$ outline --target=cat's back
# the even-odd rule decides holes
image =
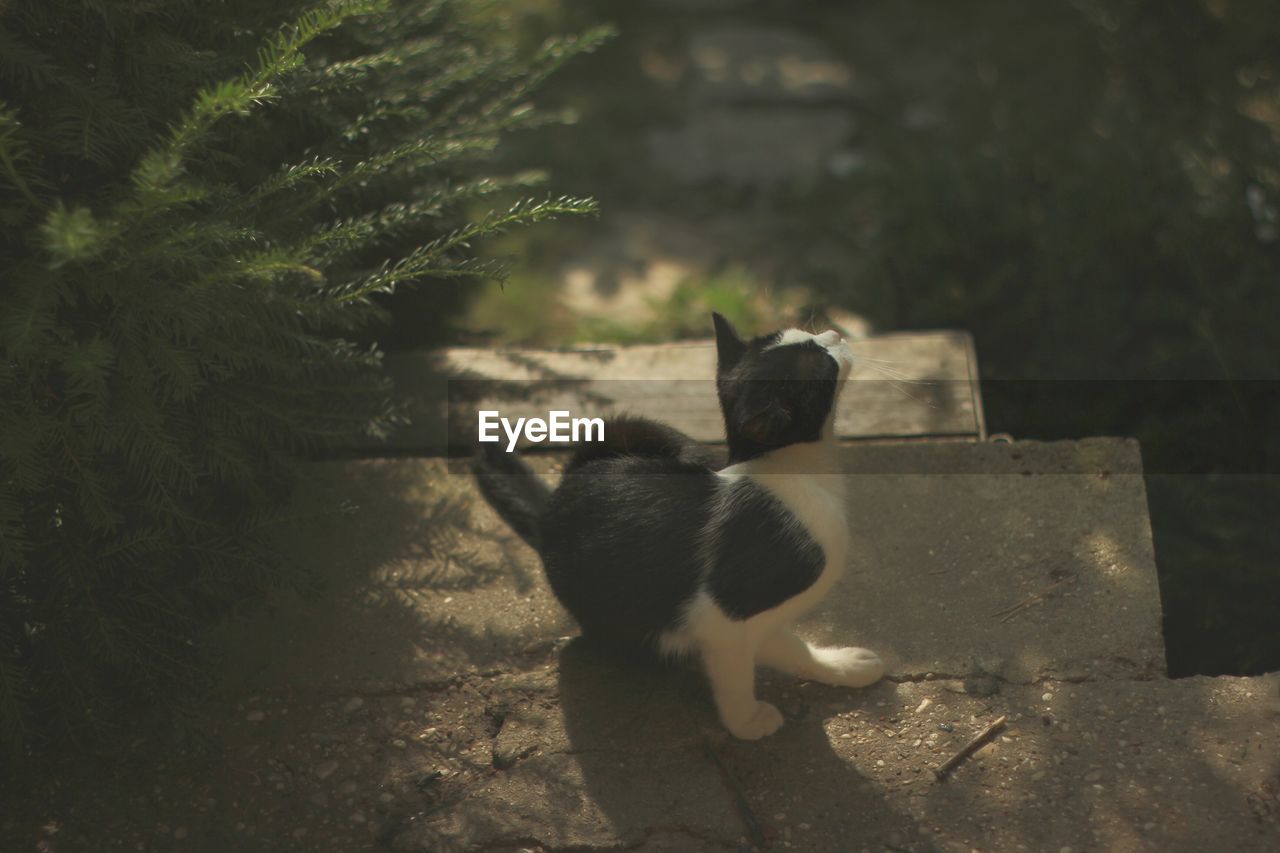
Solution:
[[[587,548],[604,548],[613,543],[643,539],[662,529],[678,532],[697,526],[697,519],[706,515],[718,483],[712,454],[696,441],[676,429],[648,418],[621,416],[606,422],[603,440],[582,445],[575,451],[552,498],[544,527],[554,528],[552,537]]]
[[[605,453],[599,447],[581,453],[569,464],[543,515],[541,553],[553,591],[586,632],[632,646],[677,621],[682,607],[697,591],[700,573],[700,544],[721,482],[711,467],[682,442],[673,442],[671,433],[631,432],[628,449]],[[661,439],[657,445],[636,443],[638,437]]]
[[[568,467],[549,504],[542,526],[549,545],[581,550],[603,551],[615,546],[654,548],[662,541],[680,541],[702,529],[720,480],[710,467],[669,456],[612,455],[580,461]]]
[[[566,467],[566,472],[570,473],[586,465],[606,460],[631,459],[652,459],[680,463],[679,470],[714,469],[719,463],[717,457],[706,447],[681,431],[663,423],[639,416],[620,415],[606,421],[601,439],[579,446]],[[667,467],[664,471],[674,471],[678,469]]]

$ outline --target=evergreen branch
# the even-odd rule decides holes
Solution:
[[[0,344],[4,347],[6,356],[13,358],[22,358],[51,334],[56,322],[56,311],[62,295],[58,286],[49,287],[47,282],[25,276],[22,269],[10,269],[7,275],[6,311],[0,312]]]
[[[590,29],[576,36],[560,37],[548,39],[536,54],[532,62],[533,70],[529,74],[519,77],[511,88],[486,104],[479,111],[481,115],[492,116],[508,110],[522,100],[573,57],[590,53],[615,36],[617,32],[610,24]]]
[[[39,230],[45,246],[53,257],[51,267],[55,269],[66,263],[91,259],[98,253],[109,238],[113,229],[98,222],[87,208],[79,207],[68,209],[59,201],[40,226]]]
[[[4,466],[0,464],[0,592],[16,579],[16,574],[27,567],[27,554],[31,544],[23,529],[23,520],[24,512],[22,503],[17,493],[18,483],[7,474]],[[0,614],[7,611],[0,605]]]
[[[300,73],[295,84],[298,90],[315,94],[335,92],[357,88],[377,72],[400,67],[418,53],[425,53],[439,46],[439,39],[430,39],[431,44],[404,44],[375,53],[327,64],[320,68]]]
[[[471,241],[479,236],[502,232],[514,224],[532,224],[563,215],[592,215],[598,213],[598,205],[594,200],[566,197],[537,202],[527,199],[519,201],[502,214],[490,213],[479,222],[468,225],[430,243],[413,253],[425,257],[436,257],[455,248],[468,248]]]
[[[258,203],[275,194],[293,188],[307,179],[337,175],[339,163],[336,159],[317,156],[311,160],[303,163],[285,165],[276,174],[260,183],[249,195],[247,206]]]
[[[416,252],[396,263],[384,267],[355,286],[345,289],[337,295],[339,301],[346,303],[363,300],[374,294],[390,294],[401,284],[426,278],[446,279],[467,277],[494,280],[504,280],[506,276],[505,266],[496,260],[466,259],[452,264],[441,261],[428,262],[430,256]]]
[[[0,423],[0,433],[5,439],[0,445],[0,462],[5,463],[7,479],[5,483],[16,491],[35,491],[43,487],[51,477],[50,455],[45,446],[48,437],[47,420],[39,415],[29,403],[25,405],[11,405],[6,400],[5,413],[8,417]]]
[[[79,448],[74,446],[76,435],[64,431],[61,442],[64,457],[74,470],[77,476],[77,495],[81,507],[93,528],[98,532],[112,532],[124,519],[111,504],[94,469],[81,463]]]
[[[0,739],[7,749],[16,753],[26,736],[26,709],[28,700],[32,692],[28,679],[22,669],[14,663],[15,657],[10,650],[15,647],[7,632],[0,632],[0,642],[5,643],[0,655]],[[4,610],[12,612],[18,609],[6,606]]]
[[[333,0],[328,5],[310,10],[271,40],[259,51],[257,69],[233,80],[223,81],[200,91],[192,108],[171,131],[165,143],[144,156],[134,175],[135,185],[144,190],[163,187],[176,178],[182,162],[192,145],[205,136],[213,125],[229,114],[243,114],[273,98],[276,81],[303,63],[302,50],[308,43],[339,26],[350,18],[385,10],[388,0]]]
[[[350,185],[366,181],[374,177],[385,173],[395,166],[421,162],[440,163],[467,153],[481,152],[488,153],[497,145],[497,139],[492,137],[437,140],[430,138],[417,139],[355,164],[350,170],[327,188],[329,195]]]
[[[246,225],[237,225],[231,222],[186,221],[182,220],[173,223],[166,220],[158,231],[144,238],[140,233],[146,223],[134,221],[131,236],[136,235],[134,249],[115,258],[116,268],[121,270],[134,269],[157,263],[161,259],[171,262],[181,258],[189,258],[193,263],[215,253],[230,253],[246,245],[251,245],[261,237],[261,233]]]
[[[314,254],[317,263],[327,263],[368,247],[378,241],[390,239],[410,228],[442,216],[451,205],[482,198],[514,188],[528,188],[542,182],[544,176],[538,173],[528,173],[503,179],[481,178],[437,189],[418,202],[391,204],[381,210],[350,219],[337,221],[313,234],[296,247],[301,254]]]
[[[295,249],[281,249],[256,254],[237,260],[234,265],[217,277],[222,280],[243,279],[273,280],[283,273],[294,273],[301,274],[314,281],[325,281],[325,276],[323,272],[305,261],[304,256]]]
[[[277,273],[288,272],[301,274],[315,281],[325,281],[325,274],[313,266],[303,263],[292,262],[284,259],[273,261],[263,259],[248,265],[243,273],[252,277],[274,278]]]
[[[0,28],[0,76],[31,86],[47,86],[59,77],[56,66],[47,54],[16,38],[4,29]],[[0,5],[0,14],[4,11]]]
[[[466,226],[421,247],[399,261],[358,282],[338,289],[332,293],[341,302],[361,300],[374,293],[391,293],[398,284],[427,277],[501,277],[501,267],[494,262],[469,260],[451,264],[441,263],[441,257],[455,248],[468,248],[472,240],[480,236],[498,233],[513,225],[534,223],[562,215],[587,215],[597,213],[598,207],[594,200],[562,197],[539,202],[528,200],[520,201],[503,214],[491,214],[479,222]]]
[[[145,555],[158,553],[167,547],[167,539],[160,530],[153,528],[148,528],[131,532],[116,538],[98,551],[99,559],[106,561],[119,557],[131,559]]]
[[[499,63],[496,56],[480,56],[469,44],[456,49],[454,55],[448,59],[437,59],[422,80],[415,80],[412,90],[394,101],[378,105],[374,110],[357,116],[342,132],[342,136],[349,141],[357,140],[377,122],[394,118],[423,120],[431,114],[426,105],[445,92],[461,87],[468,82],[484,78]],[[462,111],[461,102],[451,110],[442,112],[442,117],[447,113],[450,118]],[[435,73],[435,67],[443,66],[443,70]]]
[[[11,185],[19,191],[31,206],[38,208],[43,207],[18,169],[19,162],[27,159],[28,149],[19,136],[21,124],[17,117],[16,111],[0,100],[0,164]]]

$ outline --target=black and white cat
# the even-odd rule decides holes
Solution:
[[[624,649],[701,657],[723,725],[738,738],[756,739],[773,733],[784,721],[777,708],[755,698],[755,666],[759,664],[823,683],[856,687],[870,685],[884,674],[880,657],[865,649],[816,647],[795,636],[791,625],[832,587],[845,565],[849,544],[842,476],[832,435],[836,399],[853,363],[847,343],[833,330],[816,336],[795,328],[744,341],[728,321],[716,313],[717,387],[726,429],[730,465],[717,472],[708,451],[681,432],[649,419],[622,417],[606,422],[604,441],[580,446],[553,492],[515,455],[488,444],[475,462],[480,489],[502,517],[541,555],[552,589],[589,638]]]

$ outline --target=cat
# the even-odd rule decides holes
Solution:
[[[580,445],[553,492],[520,458],[496,445],[481,445],[474,467],[482,494],[511,527],[540,554],[552,591],[581,627],[584,637],[623,650],[701,657],[722,724],[737,738],[752,740],[774,733],[784,722],[779,709],[755,696],[756,664],[832,685],[862,687],[877,681],[885,671],[879,656],[865,648],[819,648],[797,637],[790,626],[833,586],[845,565],[850,541],[833,426],[838,395],[854,359],[845,341],[834,330],[816,335],[794,328],[745,340],[722,315],[713,314],[718,360],[716,382],[725,428],[730,464],[718,471],[710,451],[676,429],[646,418],[621,416],[606,422],[603,441]]]

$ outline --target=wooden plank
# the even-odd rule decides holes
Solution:
[[[498,410],[504,418],[545,417],[550,410],[564,410],[576,417],[598,417],[623,412],[658,418],[704,442],[723,442],[723,427],[714,388],[715,348],[711,340],[654,345],[602,346],[557,350],[461,348],[391,354],[385,363],[399,396],[407,405],[411,422],[384,441],[363,447],[397,453],[435,454],[476,444],[479,410]],[[850,440],[934,437],[967,440],[984,439],[983,416],[972,339],[964,332],[942,331],[891,334],[850,342],[856,358],[850,385],[842,394],[836,422],[837,436]]]

